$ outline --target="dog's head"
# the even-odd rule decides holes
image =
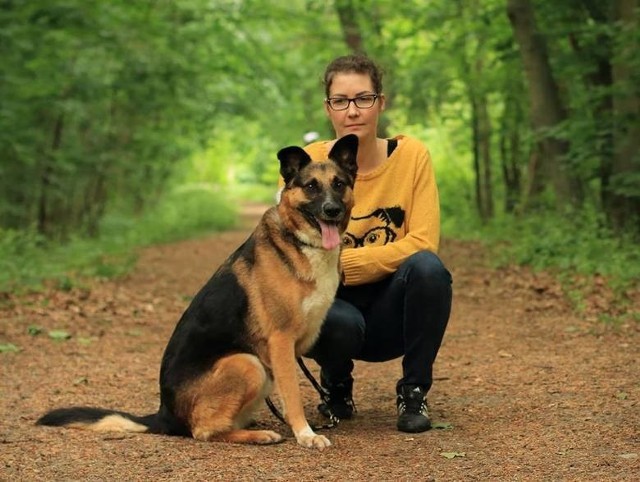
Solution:
[[[282,192],[278,210],[287,227],[300,239],[306,243],[332,250],[340,245],[342,235],[347,226],[353,203],[353,188],[357,172],[357,160],[358,138],[354,135],[348,135],[336,141],[326,160],[313,162],[307,153],[302,148],[295,146],[287,147],[277,152],[281,165],[280,172],[285,184]]]

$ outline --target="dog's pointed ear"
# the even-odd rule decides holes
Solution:
[[[301,148],[297,146],[290,146],[282,149],[278,152],[277,156],[280,161],[280,173],[284,181],[285,185],[288,184],[299,171],[312,161],[311,160],[310,156]]]
[[[357,171],[357,162],[358,138],[355,134],[349,134],[336,141],[329,154],[329,158],[335,161],[349,173],[355,182]]]

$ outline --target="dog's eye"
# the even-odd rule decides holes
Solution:
[[[312,193],[316,192],[318,189],[318,184],[316,180],[315,179],[309,182],[304,185],[304,188],[307,192]]]
[[[342,180],[338,179],[335,179],[333,183],[334,190],[335,189],[342,189],[345,185],[345,184]]]

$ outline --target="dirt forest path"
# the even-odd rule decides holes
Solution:
[[[573,314],[558,285],[549,276],[515,268],[491,270],[482,251],[472,243],[444,240],[441,254],[454,276],[454,305],[450,325],[435,368],[436,383],[429,396],[433,420],[441,427],[419,435],[402,434],[395,429],[394,383],[400,372],[400,360],[379,364],[357,363],[355,393],[359,416],[325,433],[334,445],[322,452],[302,448],[265,407],[258,415],[258,424],[285,434],[286,442],[266,447],[203,443],[190,439],[139,434],[102,434],[34,426],[35,419],[49,408],[72,405],[104,406],[141,414],[155,412],[158,401],[157,373],[163,348],[188,300],[219,264],[246,236],[262,211],[260,206],[248,207],[241,229],[199,239],[145,249],[133,273],[118,281],[91,282],[82,288],[0,299],[0,343],[13,343],[20,351],[0,354],[0,481],[261,480],[415,480],[419,481],[514,480],[632,481],[640,479],[639,329],[637,321],[613,327]],[[311,386],[301,377],[307,414],[315,421],[317,398]],[[53,340],[47,332],[62,329],[72,337],[65,340]],[[595,294],[591,304],[607,303]]]

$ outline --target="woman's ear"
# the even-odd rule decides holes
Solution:
[[[379,99],[380,111],[384,111],[386,107],[386,98],[384,94],[380,94],[379,97]]]

